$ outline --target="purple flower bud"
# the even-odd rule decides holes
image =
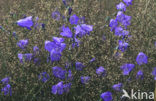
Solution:
[[[72,8],[70,6],[68,9],[68,13],[70,16],[72,12]]]

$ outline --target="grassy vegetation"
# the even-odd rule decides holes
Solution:
[[[73,10],[72,14],[75,14],[81,17],[84,16],[86,21],[86,24],[93,25],[93,30],[88,37],[88,35],[80,39],[82,43],[79,48],[75,48],[71,50],[65,49],[62,54],[61,61],[53,63],[47,63],[47,59],[48,53],[44,48],[44,43],[46,39],[52,41],[52,37],[55,36],[60,37],[60,27],[64,24],[70,27],[74,27],[69,22],[62,19],[58,21],[54,20],[51,16],[52,12],[58,10],[62,15],[67,16],[67,8],[63,5],[62,0],[7,0],[7,2],[4,0],[0,0],[0,25],[5,29],[0,29],[0,80],[8,76],[11,77],[10,84],[12,88],[12,96],[4,96],[1,92],[0,97],[0,101],[100,101],[100,93],[107,91],[111,91],[113,95],[113,101],[120,101],[120,97],[122,93],[117,92],[112,89],[112,85],[122,82],[125,85],[122,87],[129,91],[132,89],[144,91],[154,91],[155,85],[153,77],[151,73],[154,67],[156,67],[156,48],[155,44],[156,40],[156,0],[134,0],[132,5],[127,8],[126,15],[132,16],[132,20],[131,25],[127,27],[132,36],[129,43],[130,45],[121,57],[115,57],[114,55],[116,51],[115,47],[117,46],[119,38],[115,36],[113,32],[110,31],[109,24],[109,20],[115,17],[117,11],[115,6],[122,0],[68,0],[70,5]],[[50,67],[59,66],[65,69],[65,63],[71,61],[74,63],[76,61],[82,62],[86,66],[83,71],[73,71],[74,79],[69,93],[61,95],[55,95],[51,93],[51,87],[61,81],[60,79],[56,79],[52,74],[52,69]],[[28,30],[17,26],[16,21],[24,17],[24,15],[29,16],[34,16],[35,21],[35,17],[39,17],[38,23],[45,23],[45,30],[41,29],[36,29]],[[32,53],[35,45],[39,46],[40,52],[38,56],[41,60],[39,65],[36,65],[32,62],[21,64],[17,56],[19,52],[20,53]],[[135,64],[135,69],[131,72],[130,76],[124,77],[120,68],[120,66],[125,63],[131,63]],[[148,64],[143,65],[139,66],[136,62],[136,58],[139,52],[144,52],[148,57]],[[29,43],[27,49],[24,51],[20,49],[16,44],[20,39],[29,39]],[[38,75],[45,70],[50,75],[50,79],[45,84],[38,79]],[[107,71],[107,76],[100,78],[96,75],[96,67],[103,66]],[[88,85],[82,85],[80,82],[80,77],[81,75],[85,76],[89,75],[91,79]],[[136,75],[137,71],[143,67],[144,75],[144,80],[136,80]],[[87,65],[94,56],[96,58],[95,62]],[[67,47],[69,47],[70,40],[66,39]],[[16,31],[16,38],[11,34]],[[125,81],[131,76],[130,82]],[[0,88],[4,87],[0,83]]]

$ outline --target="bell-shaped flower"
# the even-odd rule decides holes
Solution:
[[[102,66],[101,66],[97,69],[96,70],[96,74],[98,74],[100,76],[105,76],[106,75],[106,71],[104,67]]]
[[[140,53],[137,55],[136,61],[138,65],[147,64],[148,62],[148,57],[146,56],[147,55],[142,52],[138,52]]]
[[[79,20],[79,17],[75,14],[69,17],[71,18],[69,20],[72,25],[77,25]]]
[[[102,100],[105,101],[112,101],[113,100],[112,93],[108,91],[101,94],[101,96]]]
[[[28,44],[28,39],[24,40],[19,40],[21,41],[17,42],[17,46],[21,48],[22,49],[24,49]]]
[[[17,25],[21,27],[26,27],[27,29],[31,30],[31,28],[33,25],[33,21],[32,16],[31,16],[24,18],[17,21]]]

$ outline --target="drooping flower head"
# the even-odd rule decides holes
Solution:
[[[6,84],[1,90],[1,92],[5,95],[10,95],[11,97],[12,93],[11,86],[10,84]]]
[[[144,71],[140,70],[137,72],[136,79],[143,79],[143,72]]]
[[[123,84],[121,83],[119,83],[112,86],[112,88],[116,91],[121,91],[122,89]]]
[[[24,40],[19,40],[21,41],[17,42],[17,46],[21,48],[22,49],[24,49],[28,44],[28,39]]]
[[[135,66],[134,64],[126,64],[128,63],[124,64],[119,68],[123,71],[123,75],[129,75],[129,74]]]
[[[73,25],[77,25],[79,20],[79,17],[75,14],[69,17],[71,18],[68,20],[71,22],[69,23]]]
[[[97,69],[96,70],[96,74],[98,74],[100,76],[105,76],[106,75],[106,71],[104,67],[102,66],[101,66]]]
[[[81,76],[81,82],[82,84],[86,84],[89,83],[90,77],[88,76]]]
[[[65,74],[66,76],[67,71],[62,69],[61,67],[55,66],[56,67],[52,67],[52,71],[54,76],[61,79],[65,79]]]
[[[77,70],[81,71],[85,66],[80,62],[76,62],[75,67],[76,65],[76,70]]]
[[[26,27],[27,29],[31,30],[31,28],[33,25],[33,21],[32,16],[31,16],[24,18],[17,21],[17,25],[21,27]]]
[[[50,77],[48,73],[47,72],[44,72],[40,73],[40,75],[38,77],[41,81],[45,83],[46,82],[47,82]]]
[[[117,5],[116,6],[117,10],[126,11],[126,5],[122,2],[121,2]]]
[[[112,95],[112,93],[108,91],[101,94],[101,96],[102,100],[105,101],[112,101],[113,100]]]
[[[142,52],[138,52],[140,53],[137,55],[136,61],[138,65],[147,64],[148,62],[148,57],[146,56],[147,55]]]

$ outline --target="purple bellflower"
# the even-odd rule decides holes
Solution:
[[[138,52],[140,53],[137,55],[136,61],[138,65],[147,64],[148,62],[148,57],[146,56],[147,55],[142,52]]]
[[[24,40],[19,40],[21,41],[17,42],[17,46],[21,48],[22,49],[24,49],[28,44],[28,39]]]
[[[101,94],[101,96],[102,100],[105,101],[112,101],[113,97],[112,99],[112,93],[108,91]]]
[[[34,25],[33,24],[32,16],[31,16],[24,18],[17,21],[17,25],[21,27],[25,27],[30,30],[32,29],[30,28]]]
[[[135,66],[134,64],[123,64],[120,68],[122,71],[123,69],[123,75],[129,75],[129,74]]]

